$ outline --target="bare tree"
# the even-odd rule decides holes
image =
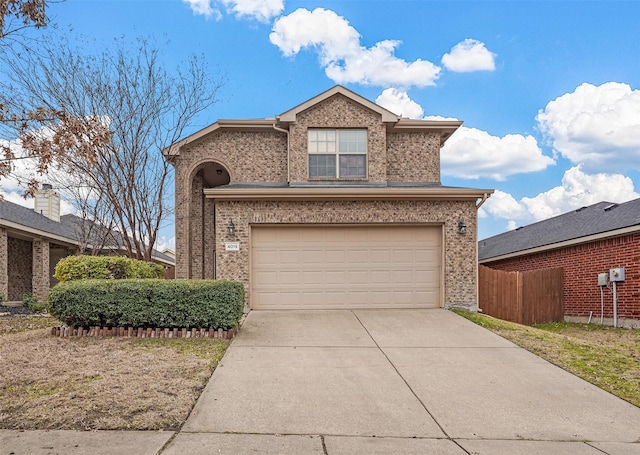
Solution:
[[[109,250],[120,253],[124,246],[122,235],[118,232],[111,205],[105,200],[106,194],[97,192],[91,187],[91,183],[84,174],[53,171],[47,174],[46,180],[54,188],[68,201],[73,204],[76,215],[62,217],[62,221],[69,226],[78,242],[78,254],[100,255]]]
[[[84,52],[78,44],[57,38],[43,40],[37,52],[8,62],[9,86],[0,92],[16,94],[13,100],[0,100],[7,105],[23,106],[30,110],[38,106],[65,113],[82,123],[75,129],[84,141],[71,137],[66,142],[67,151],[63,157],[66,171],[83,176],[99,204],[108,204],[127,251],[133,257],[149,260],[162,221],[172,204],[166,189],[171,177],[172,168],[162,157],[161,150],[178,140],[196,116],[216,102],[216,93],[221,83],[212,81],[201,58],[191,57],[171,75],[161,62],[159,49],[148,39],[138,38],[133,45],[122,38],[97,55]],[[41,154],[52,142],[47,134],[38,133],[25,145]],[[95,138],[104,138],[102,129],[107,126],[110,134],[109,141],[103,143]],[[56,150],[64,140],[53,144]],[[93,147],[95,155],[85,152]]]
[[[69,144],[74,144],[76,153],[84,153],[87,160],[92,160],[96,149],[110,141],[111,132],[95,119],[84,119],[76,118],[68,112],[47,105],[27,106],[20,105],[9,93],[4,93],[0,102],[0,126],[3,132],[10,132],[8,136],[15,141],[4,140],[0,142],[0,179],[12,173],[16,160],[29,159],[36,161],[36,173],[44,173],[50,165],[61,162],[69,148]],[[27,38],[24,32],[31,28],[39,28],[46,27],[50,21],[45,12],[50,4],[59,3],[65,0],[0,0],[0,68],[13,59],[20,59],[24,53],[31,53],[35,50],[23,47]],[[26,182],[27,194],[33,194],[37,188],[38,182],[35,176]],[[24,153],[20,156],[16,156],[15,151],[17,147]],[[22,48],[22,54],[15,49]]]

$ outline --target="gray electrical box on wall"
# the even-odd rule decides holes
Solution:
[[[611,268],[609,273],[609,277],[610,281],[614,282],[618,282],[626,280],[625,279],[625,270],[622,266],[618,268]]]
[[[600,273],[598,276],[598,286],[607,286],[609,283],[609,274],[605,272],[606,273]]]

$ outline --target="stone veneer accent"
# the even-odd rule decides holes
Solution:
[[[301,202],[285,201],[219,201],[216,205],[216,230],[225,234],[218,237],[216,246],[217,278],[238,280],[244,283],[249,306],[251,301],[249,276],[250,272],[250,227],[262,224],[370,224],[381,223],[442,224],[444,228],[443,250],[445,251],[443,264],[444,286],[444,307],[458,306],[472,309],[476,308],[477,279],[476,242],[476,211],[475,202],[407,201],[305,201]],[[240,241],[240,252],[225,252],[224,242],[232,240],[226,237],[226,225],[232,218],[237,229],[234,241]],[[465,236],[458,233],[457,223],[462,219],[466,220],[468,232]]]

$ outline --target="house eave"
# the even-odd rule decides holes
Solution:
[[[173,157],[180,155],[180,149],[205,137],[219,130],[230,130],[248,132],[258,132],[268,130],[273,130],[275,119],[265,118],[267,119],[236,120],[232,119],[222,119],[192,134],[162,150],[162,154],[169,160]]]
[[[493,192],[493,190],[462,188],[391,188],[387,187],[381,188],[376,187],[370,188],[299,188],[243,188],[217,187],[204,190],[205,197],[218,200],[297,200],[301,201],[322,200],[427,200],[437,200],[476,201]]]
[[[600,240],[626,235],[631,233],[640,232],[640,225],[636,225],[623,228],[599,233],[555,243],[527,249],[479,260],[479,264],[486,264],[519,257],[568,247],[583,244],[589,243]]]
[[[442,146],[446,141],[463,123],[462,121],[453,121],[447,120],[443,121],[437,120],[415,120],[403,118],[396,123],[387,125],[387,130],[390,132],[402,133],[400,132],[416,132],[431,131],[440,133],[440,145]]]
[[[61,236],[21,224],[6,220],[0,218],[0,226],[6,228],[9,232],[13,232],[24,235],[25,233],[34,238],[45,238],[65,245],[78,246],[77,240]]]

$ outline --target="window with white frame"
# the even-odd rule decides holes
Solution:
[[[367,129],[308,129],[309,178],[366,178],[367,156]]]

